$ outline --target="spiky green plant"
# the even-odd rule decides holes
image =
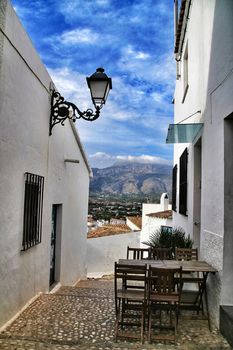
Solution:
[[[192,248],[193,242],[189,235],[187,236],[185,235],[185,231],[180,227],[173,227],[172,232],[172,233],[165,232],[160,228],[156,229],[149,237],[149,240],[142,243],[154,248],[170,248],[171,246],[173,254],[175,254],[175,248]]]

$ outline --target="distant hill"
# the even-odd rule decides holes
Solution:
[[[125,162],[119,162],[110,167],[102,169],[93,168],[93,177],[90,184],[90,193],[107,194],[120,194],[131,195],[140,194],[144,195],[153,194],[160,194],[163,192],[171,193],[172,181],[172,165],[156,164],[148,164]]]

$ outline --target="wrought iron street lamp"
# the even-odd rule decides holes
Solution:
[[[90,89],[92,101],[95,107],[95,113],[92,109],[88,109],[82,112],[76,105],[72,103],[65,100],[58,91],[54,90],[52,91],[51,104],[50,127],[49,131],[49,135],[53,134],[52,133],[52,129],[55,125],[61,123],[64,127],[64,123],[66,119],[70,119],[74,122],[78,119],[82,118],[88,121],[93,121],[97,119],[100,114],[100,110],[106,102],[108,95],[110,89],[112,89],[112,80],[104,72],[104,68],[98,68],[95,73],[90,76],[86,78],[89,89]]]

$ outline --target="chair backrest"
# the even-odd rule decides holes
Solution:
[[[151,259],[158,260],[171,260],[172,258],[172,249],[170,248],[152,248],[150,253]]]
[[[132,259],[136,260],[145,259],[149,259],[150,257],[150,248],[133,248],[128,246],[127,249],[127,259]]]
[[[148,279],[148,287],[149,299],[151,294],[174,295],[174,293],[179,294],[180,296],[181,290],[182,268],[183,267],[177,268],[161,268],[153,267],[149,266]]]
[[[146,290],[147,274],[147,268],[146,264],[136,265],[138,264],[124,264],[116,263],[115,261],[114,279],[115,293],[116,293],[119,286],[120,286],[120,288],[124,290],[134,289],[142,289]]]
[[[175,251],[175,258],[176,260],[185,261],[191,260],[196,261],[198,260],[198,249],[196,248],[176,248]]]

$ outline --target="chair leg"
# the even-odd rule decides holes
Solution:
[[[115,342],[117,342],[118,335],[119,329],[119,324],[120,314],[119,309],[117,312],[115,326]]]
[[[151,330],[152,316],[152,312],[153,311],[149,310],[149,313],[148,317],[149,315],[148,330],[148,342],[151,343]]]
[[[141,326],[141,342],[143,345],[144,341],[144,331],[145,319],[144,314],[145,316],[144,311],[143,309],[142,311]]]
[[[177,317],[175,317],[174,326],[174,337],[176,340],[177,330],[177,321],[178,323]]]
[[[179,315],[180,311],[178,306],[177,304],[175,311],[175,314],[176,324],[178,328]]]
[[[169,309],[170,319],[170,327],[172,327],[172,308]]]

